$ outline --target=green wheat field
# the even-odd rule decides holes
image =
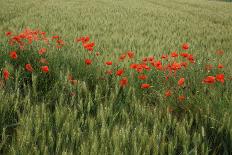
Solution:
[[[7,155],[89,155],[124,155],[170,155],[180,154],[187,155],[232,155],[232,27],[232,1],[204,0],[0,0],[0,154]]]

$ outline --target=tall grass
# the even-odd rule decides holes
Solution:
[[[117,1],[45,1],[37,0],[32,2],[26,0],[13,2],[0,0],[3,7],[0,14],[1,23],[0,30],[17,32],[26,27],[39,28],[45,31],[50,35],[61,34],[64,38],[65,46],[58,50],[51,48],[47,53],[50,68],[49,77],[44,77],[39,74],[31,74],[32,83],[28,85],[24,83],[20,85],[17,81],[19,74],[10,82],[0,86],[0,154],[134,154],[232,154],[231,105],[232,97],[230,76],[231,72],[230,66],[231,56],[229,52],[232,48],[229,39],[232,35],[231,26],[231,6],[224,4],[219,5],[205,1],[197,2],[179,0],[175,2],[159,1],[129,1],[125,2]],[[118,85],[119,77],[105,75],[105,66],[99,62],[107,60],[117,60],[119,55],[127,50],[136,51],[136,56],[140,58],[152,55],[159,57],[163,53],[167,53],[177,49],[181,43],[186,41],[191,43],[191,51],[196,57],[196,64],[181,75],[188,77],[186,92],[191,95],[183,102],[179,102],[176,97],[164,98],[164,91],[173,84],[158,85],[160,75],[156,71],[151,75],[154,85],[153,89],[143,90],[139,89],[141,82],[137,80],[130,80],[128,86],[123,88]],[[210,62],[215,66],[220,62],[225,66],[225,74],[228,78],[223,85],[219,83],[212,87],[203,85],[201,81],[206,74],[202,67]],[[90,33],[96,44],[95,51],[99,51],[103,56],[89,66],[84,65],[84,59],[88,57],[85,50],[79,44],[73,43],[73,38]],[[1,36],[0,53],[9,52],[9,47],[5,38]],[[67,76],[70,72],[78,81],[77,85],[71,85],[67,80]],[[218,49],[223,49],[225,52],[224,56],[217,58],[213,53]],[[131,62],[126,62],[114,70],[127,66]],[[0,60],[0,65],[5,64],[5,58]],[[32,48],[30,52],[37,52],[37,48]],[[131,71],[125,74],[130,75]],[[220,10],[217,14],[215,10]],[[217,74],[213,70],[212,74]]]

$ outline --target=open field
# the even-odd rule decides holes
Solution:
[[[135,154],[232,154],[232,88],[232,71],[231,67],[232,55],[232,3],[220,1],[195,0],[71,0],[0,0],[0,114],[0,154]],[[10,42],[21,43],[12,37],[16,35],[23,31],[24,39],[29,41],[32,33],[41,34],[46,31],[43,40],[46,44],[47,37],[50,44],[46,45],[32,38],[33,44],[20,47]],[[187,66],[173,69],[173,64],[186,60],[180,56],[187,51]],[[86,47],[82,36],[89,36],[94,45],[93,51]],[[104,74],[108,69],[112,71],[112,75]],[[165,65],[168,72],[170,68],[171,75],[166,75]],[[141,73],[138,69],[139,64],[143,64]],[[47,63],[36,60],[46,58]],[[24,68],[25,64],[31,64],[33,68],[28,67]],[[131,64],[136,64],[137,68],[132,69]],[[25,31],[26,28],[37,31]],[[6,32],[12,32],[7,38]],[[164,53],[168,58],[161,58]],[[158,59],[163,64],[158,66]],[[105,62],[113,62],[107,66]],[[206,77],[216,76],[211,79]],[[41,50],[46,46],[46,50]],[[99,52],[100,56],[95,55]]]

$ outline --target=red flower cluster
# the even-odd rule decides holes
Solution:
[[[88,37],[90,36],[86,36],[86,37],[77,38],[76,41],[77,42],[82,42],[82,46],[87,50],[89,51],[93,51],[93,46],[94,48],[95,44],[94,42],[89,43],[90,38]]]
[[[140,89],[142,91],[146,90],[146,93],[151,91],[152,86],[158,86],[164,83],[170,85],[161,85],[166,88],[161,90],[165,98],[175,96],[177,101],[186,101],[189,97],[184,89],[189,89],[191,81],[191,78],[184,76],[186,71],[191,70],[191,66],[195,65],[195,57],[188,51],[190,47],[188,43],[185,43],[181,46],[180,51],[174,51],[160,55],[159,57],[152,56],[143,57],[139,60],[135,60],[135,52],[131,51],[127,51],[120,54],[117,58],[117,60],[105,57],[101,59],[100,56],[100,52],[94,52],[95,43],[90,41],[90,36],[83,36],[85,37],[76,38],[75,42],[81,42],[83,47],[89,52],[87,54],[95,54],[84,58],[85,65],[95,64],[100,66],[97,67],[102,67],[107,75],[114,76],[120,87],[124,88],[131,83],[136,84]],[[45,53],[49,51],[50,43],[58,48],[62,48],[65,44],[59,35],[55,35],[50,38],[46,38],[46,33],[38,30],[33,30],[27,29],[18,35],[12,35],[13,33],[9,31],[5,34],[9,39],[10,46],[13,46],[7,56],[12,64],[17,64],[23,56],[22,49],[24,51],[29,43],[30,46],[33,42],[42,41],[46,44],[35,49],[37,51],[31,56],[33,60],[27,59],[25,61],[22,65],[26,72],[30,73],[38,71],[42,74],[49,72],[49,68]],[[222,71],[224,66],[220,63],[215,66],[208,64],[204,66],[207,71],[206,75],[210,73],[212,74],[211,70],[220,70],[220,74],[215,73],[214,76],[207,76],[201,81],[205,84],[212,84],[217,82],[221,83],[225,83],[225,77]],[[10,76],[13,77],[7,69],[3,66],[2,73],[5,80],[8,80]],[[77,80],[70,74],[68,74],[67,81],[73,85],[77,85]],[[222,55],[224,51],[217,51],[217,55]],[[20,50],[13,47],[16,46],[22,50]],[[38,64],[35,64],[35,59]],[[36,58],[32,57],[36,55]],[[100,79],[106,79],[105,77]],[[49,44],[49,46],[45,45]]]
[[[212,84],[216,82],[217,81],[223,83],[224,83],[225,79],[224,78],[224,74],[217,74],[215,78],[215,76],[208,76],[203,79],[203,83],[210,84]]]

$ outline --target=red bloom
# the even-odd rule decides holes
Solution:
[[[94,42],[90,43],[84,43],[83,41],[83,47],[89,51],[93,51],[93,46],[94,48],[95,44]]]
[[[128,51],[127,53],[129,58],[133,58],[134,57],[134,53],[132,51]]]
[[[139,74],[138,79],[143,80],[147,79],[147,76],[145,75],[140,75]]]
[[[154,61],[154,56],[149,56],[148,59],[151,63],[152,62]]]
[[[188,50],[189,48],[189,44],[185,43],[182,45],[182,49],[184,50]]]
[[[221,64],[218,64],[218,68],[220,69],[225,67]]]
[[[211,84],[215,83],[215,77],[213,76],[207,76],[203,81],[203,83]]]
[[[58,48],[62,48],[63,44],[64,46],[64,41],[60,39],[56,41],[56,47]]]
[[[15,51],[11,51],[13,52],[10,52],[10,57],[13,59],[17,59],[17,53]]]
[[[57,35],[58,36],[52,36],[52,40],[61,38]]]
[[[7,69],[3,69],[3,75],[5,80],[8,80],[10,75],[9,71]]]
[[[217,74],[216,76],[216,80],[222,83],[224,83],[224,74]]]
[[[195,63],[195,62],[194,58],[192,54],[189,54],[188,58],[187,58],[191,63]]]
[[[177,55],[176,51],[175,51],[171,53],[171,57],[178,57],[178,53]]]
[[[185,58],[189,56],[189,54],[187,53],[181,53],[180,56],[185,57]]]
[[[123,77],[119,82],[120,86],[123,87],[127,85],[128,83],[128,79],[125,77]]]
[[[90,37],[88,36],[84,37],[78,38],[77,37],[76,42],[80,42],[81,41],[83,43],[87,43],[90,39]]]
[[[138,65],[136,64],[131,64],[130,67],[132,69],[136,69]]]
[[[32,66],[30,65],[32,64],[27,64],[26,63],[25,68],[28,72],[32,72],[33,70]]]
[[[42,48],[38,51],[39,55],[45,54],[44,53],[46,52],[46,48]]]
[[[141,85],[142,90],[143,89],[145,89],[150,88],[150,84],[145,84],[147,83]]]
[[[176,62],[174,62],[171,66],[171,67],[172,70],[176,70],[181,69],[181,64],[180,64]]]
[[[42,66],[41,69],[44,73],[47,73],[49,71],[49,67],[47,66]]]
[[[167,97],[171,96],[171,94],[172,94],[170,90],[167,90],[165,93],[166,98]]]
[[[164,54],[160,57],[163,59],[167,59],[168,57],[168,55],[164,55]]]
[[[89,59],[86,59],[85,62],[86,65],[89,65],[93,62]]]
[[[149,66],[145,64],[141,64],[142,68],[147,69],[145,70],[150,71],[150,67]]]
[[[147,57],[146,57],[142,59],[143,62],[147,62],[148,58],[147,60]]]
[[[126,54],[122,54],[119,58],[119,60],[124,60],[126,58]]]
[[[185,82],[185,79],[184,78],[180,78],[178,82],[179,87],[180,86],[183,86]]]
[[[140,64],[139,63],[136,67],[136,71],[140,73],[141,72],[143,71],[143,66]]]
[[[217,50],[216,53],[218,55],[223,55],[224,53],[224,51],[222,50]]]
[[[104,64],[108,65],[112,65],[112,61],[108,61]]]
[[[121,69],[117,71],[116,74],[117,76],[121,76],[124,72],[124,71],[125,70]]]
[[[156,69],[161,70],[162,70],[162,65],[161,61],[158,61],[152,64],[152,65],[156,67]]]
[[[9,36],[13,33],[9,31],[4,34],[7,36]]]
[[[86,42],[87,42],[91,39],[89,38],[91,37],[87,36],[81,41]]]
[[[186,68],[188,66],[187,62],[181,62],[181,64],[180,65]]]
[[[182,95],[178,97],[179,102],[180,101],[184,101],[185,100],[185,96],[183,95]]]

